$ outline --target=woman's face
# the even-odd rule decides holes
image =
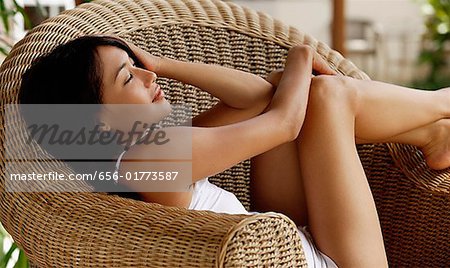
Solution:
[[[122,105],[121,112],[113,112],[103,118],[112,127],[117,129],[130,128],[126,126],[113,125],[119,123],[119,117],[128,116],[122,119],[129,122],[130,120],[155,123],[161,120],[169,114],[171,110],[169,102],[165,99],[164,94],[156,82],[156,74],[145,69],[135,66],[133,59],[122,49],[112,46],[99,46],[97,50],[101,64],[102,74],[102,102],[108,106],[115,106],[107,104],[140,104],[141,105],[127,105],[127,109],[135,109],[132,111],[127,110],[126,114],[124,114]]]

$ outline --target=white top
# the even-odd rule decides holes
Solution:
[[[258,212],[248,212],[234,194],[209,182],[208,177],[207,177],[190,185],[189,188],[192,192],[192,198],[188,209],[195,210],[206,210],[219,213],[240,214],[258,214]],[[318,250],[315,246],[312,239],[306,230],[300,227],[299,232],[306,259],[309,267],[319,268],[323,267],[330,268],[337,268],[336,264],[327,256]],[[129,148],[128,147],[120,154],[116,163],[116,172],[119,170],[122,157]],[[141,138],[145,136],[144,134]],[[133,143],[130,147],[134,145]]]
[[[234,194],[219,187],[209,182],[208,177],[198,181],[191,185],[193,192],[192,199],[188,209],[197,210],[207,210],[216,212],[220,213],[239,214],[249,214],[241,203]]]
[[[192,199],[188,209],[197,210],[206,210],[219,213],[240,214],[258,214],[258,212],[248,212],[233,193],[227,191],[209,182],[208,177],[191,184],[190,188],[193,192]],[[313,240],[309,233],[303,228],[297,228],[301,237],[302,246],[304,251],[308,266],[308,267],[321,268],[337,268],[337,265],[327,256],[318,250],[314,244]]]

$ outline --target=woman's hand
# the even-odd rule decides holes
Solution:
[[[111,36],[120,40],[127,44],[140,62],[142,63],[144,68],[155,73],[159,75],[162,59],[163,58],[159,57],[153,55],[148,52],[147,52],[130,42],[119,36],[113,34],[109,36]]]
[[[314,70],[317,75],[337,75],[338,73],[330,67],[327,61],[322,58],[317,52],[314,52],[313,55],[313,62],[312,64],[313,72]]]
[[[153,72],[159,75],[161,64],[162,59],[159,57],[155,56],[131,43],[132,42],[126,42],[129,46],[140,62],[144,65],[143,67],[148,70]]]
[[[286,59],[285,68],[280,76],[280,71],[273,74],[271,78],[273,82],[277,77],[281,76],[277,83],[278,85],[271,102],[267,108],[266,113],[271,113],[279,117],[280,123],[279,127],[283,129],[287,134],[290,141],[297,137],[303,123],[306,113],[306,109],[311,81],[314,52],[312,48],[308,46],[300,45],[292,47],[289,51]]]
[[[338,73],[330,67],[328,63],[316,52],[314,52],[313,55],[313,60],[312,67],[314,71],[318,74],[335,75],[339,74]],[[278,87],[280,81],[283,74],[284,70],[282,67],[281,69],[277,69],[268,74],[266,78],[267,81],[272,84],[275,88]]]

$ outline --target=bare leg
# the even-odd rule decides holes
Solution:
[[[359,103],[354,90],[338,90],[323,85],[319,85],[311,89],[306,119],[298,140],[299,155],[308,208],[309,227],[316,243],[320,250],[332,258],[339,267],[387,267],[387,261],[379,221],[371,192],[355,146],[355,131],[356,113]]]
[[[449,134],[450,122],[450,88],[443,89],[436,91],[420,91],[374,81],[364,81],[346,78],[337,83],[334,78],[326,77],[319,83],[323,86],[331,86],[331,84],[338,84],[340,89],[356,89],[359,100],[355,120],[355,135],[357,143],[391,142],[409,144],[417,146],[421,149],[425,156],[428,166],[433,169],[443,169],[450,166],[450,144],[447,138]]]
[[[450,119],[439,119],[449,114],[449,91],[431,92],[415,91],[396,86],[378,82],[368,81],[362,81],[346,78],[329,77],[322,81],[325,85],[337,91],[347,88],[357,89],[361,99],[365,99],[369,105],[360,104],[359,110],[363,110],[355,122],[355,131],[366,140],[356,137],[356,143],[393,142],[412,144],[420,147],[426,156],[428,165],[432,168],[439,169],[448,167],[450,160],[450,143],[447,147],[447,137],[450,132]],[[297,225],[305,225],[307,221],[307,210],[299,163],[297,162],[298,154],[295,142],[284,144],[251,159],[251,178],[252,210],[261,211],[275,211],[283,213],[295,221]]]
[[[340,267],[383,267],[387,265],[382,236],[374,202],[355,145],[356,140],[410,143],[425,148],[432,139],[433,130],[447,115],[448,91],[430,92],[416,91],[390,85],[346,79],[325,79],[317,79],[312,85],[306,120],[298,141],[300,162],[308,207],[309,223],[314,238],[319,248],[335,260]]]
[[[251,180],[250,184],[252,205],[251,210],[263,212],[272,211],[283,213],[293,220],[297,225],[302,226],[307,225],[307,209],[303,182],[300,169],[298,151],[296,142],[291,142],[279,146],[269,151],[255,157],[251,158]],[[450,142],[448,139],[450,132],[450,119],[442,119],[429,124],[396,136],[381,140],[365,141],[360,140],[356,143],[372,143],[376,142],[383,143],[387,142],[402,143],[418,146],[423,152],[430,167],[436,169],[440,169],[447,168],[450,161]]]
[[[395,142],[411,144],[419,147],[424,154],[428,166],[433,169],[439,170],[444,169],[449,167],[450,159],[450,141],[448,138],[450,134],[450,119],[446,118],[437,121],[418,129],[400,135],[394,138]]]
[[[364,143],[387,143],[385,142],[400,143],[414,145],[420,148],[424,154],[427,164],[430,168],[438,170],[448,168],[450,161],[450,141],[448,138],[450,134],[450,118],[445,118],[431,123],[422,127],[395,136],[384,139],[368,141],[359,139],[357,143],[363,144]]]
[[[272,211],[283,213],[293,220],[298,225],[304,226],[307,222],[307,214],[305,196],[301,176],[298,153],[296,142],[290,142],[281,145],[271,150],[252,158],[251,161],[251,181],[250,181],[252,205],[251,210],[263,212]]]
[[[450,117],[450,91],[446,89],[438,91],[428,91],[414,90],[394,85],[373,81],[366,81],[348,78],[323,77],[319,83],[325,86],[329,86],[339,90],[351,88],[356,90],[359,100],[358,107],[356,107],[358,115],[355,119],[355,135],[357,139],[362,139],[372,141],[381,140],[385,140],[429,124],[443,118]]]

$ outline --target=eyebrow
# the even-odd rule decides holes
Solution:
[[[119,74],[121,70],[125,67],[126,63],[122,63],[120,67],[118,69],[115,76],[114,83],[115,83]]]

